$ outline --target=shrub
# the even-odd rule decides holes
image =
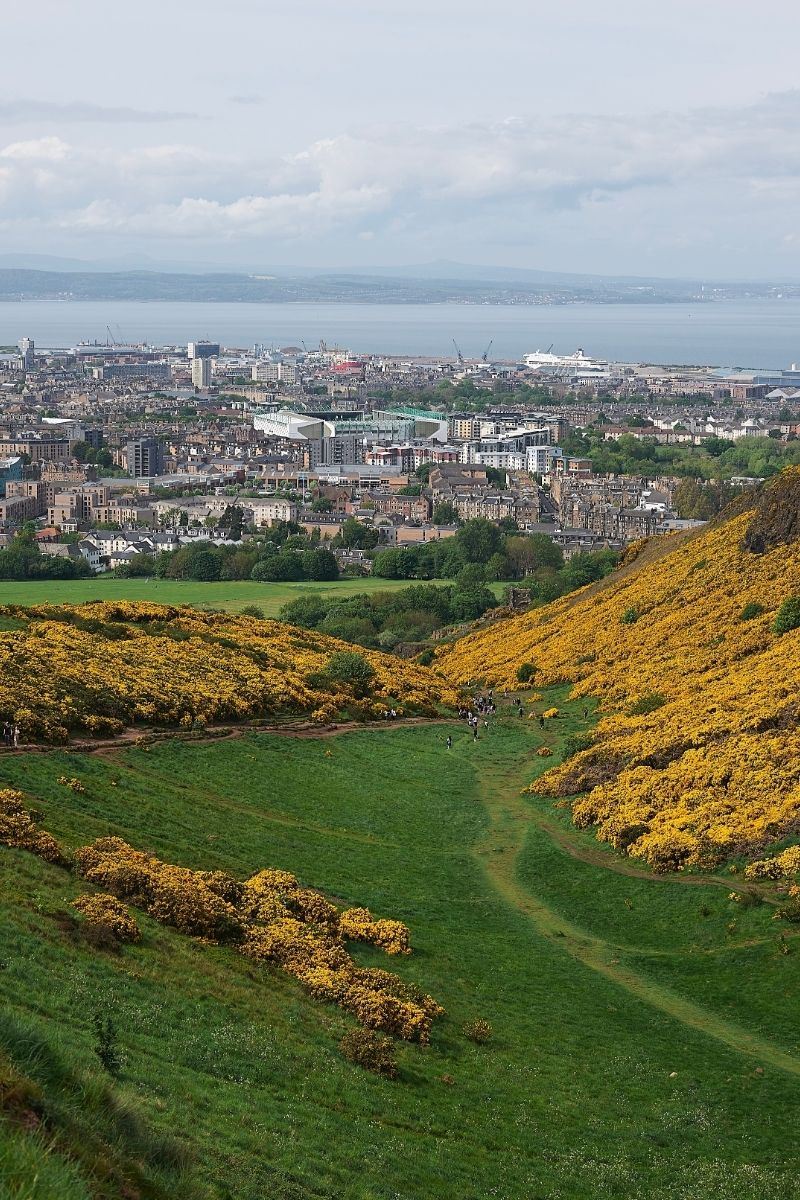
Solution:
[[[141,940],[141,933],[138,924],[125,905],[113,896],[105,893],[99,893],[92,895],[82,895],[72,902],[72,907],[82,914],[87,925],[108,931],[115,941],[121,943],[133,943]]]
[[[627,715],[632,716],[646,715],[662,707],[666,702],[666,698],[660,693],[652,692],[642,696],[627,709]]]
[[[266,617],[263,610],[260,606],[253,604],[242,607],[239,614],[243,616],[248,616],[262,620]]]
[[[401,922],[390,919],[374,919],[367,908],[352,908],[341,913],[339,925],[342,936],[350,940],[363,941],[383,949],[388,955],[411,954],[409,929]]]
[[[793,923],[800,923],[800,896],[795,895],[788,897],[777,911],[777,916]]]
[[[755,887],[749,887],[740,892],[732,893],[732,898],[743,908],[750,908],[759,906],[764,902],[764,898],[761,892]]]
[[[620,618],[620,623],[627,625],[631,625],[637,622],[639,618],[639,614],[637,608],[632,606],[624,610]]]
[[[86,789],[82,782],[76,777],[68,778],[62,775],[57,780],[58,784],[66,787],[76,793],[80,794],[85,793]]]
[[[242,932],[240,920],[234,907],[220,896],[206,881],[203,873],[163,863],[154,857],[135,850],[118,838],[99,839],[91,846],[82,847],[76,854],[76,868],[79,875],[104,888],[118,898],[130,899],[133,903],[146,909],[157,920],[187,934],[217,940],[237,940]]]
[[[434,653],[432,649],[426,649],[418,655],[417,660],[418,663],[423,666],[430,666],[434,660]]]
[[[750,602],[743,607],[739,617],[740,621],[745,622],[756,618],[765,612],[764,606],[757,602]]]
[[[339,1045],[342,1054],[349,1061],[365,1069],[389,1079],[396,1079],[398,1071],[393,1042],[389,1038],[380,1036],[367,1029],[352,1029],[342,1038]]]
[[[778,610],[772,626],[773,631],[780,636],[800,627],[800,596],[793,596],[785,599]]]
[[[0,845],[29,851],[55,865],[66,865],[68,859],[57,842],[50,834],[37,828],[34,816],[25,809],[23,793],[11,789],[0,790]]]
[[[465,1022],[462,1027],[462,1032],[467,1039],[477,1044],[486,1044],[491,1040],[493,1033],[490,1023],[484,1019],[478,1018],[473,1020]]]
[[[534,675],[537,669],[535,665],[529,662],[523,662],[517,670],[516,675],[518,682],[523,683],[527,683]]]
[[[122,1067],[122,1057],[118,1048],[116,1028],[111,1018],[97,1014],[94,1019],[95,1039],[94,1050],[102,1065],[109,1075],[115,1078],[119,1075]]]
[[[375,674],[374,669],[364,656],[356,651],[339,651],[332,655],[325,670],[329,678],[351,687],[357,691],[362,691],[367,687]]]

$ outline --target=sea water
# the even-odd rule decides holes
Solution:
[[[255,303],[91,301],[40,301],[0,302],[0,345],[14,346],[21,336],[32,337],[38,347],[71,347],[81,341],[110,340],[158,345],[179,344],[198,339],[217,341],[228,347],[250,348],[257,343],[276,348],[290,345],[316,348],[321,341],[358,353],[454,357],[454,340],[466,358],[479,358],[488,350],[488,359],[518,361],[525,353],[552,347],[555,353],[571,353],[580,346],[589,356],[619,361],[749,368],[783,368],[800,359],[800,301],[774,299],[662,304],[480,305],[448,304]]]

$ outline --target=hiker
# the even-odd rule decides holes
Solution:
[[[448,751],[452,748],[452,736],[448,734],[446,741]]]
[[[538,719],[540,728],[543,729],[545,728],[545,719],[543,715],[540,715]]]
[[[13,748],[18,749],[19,745],[20,729],[18,724],[14,723],[12,730]]]
[[[2,733],[3,741],[4,745],[9,746],[11,743],[11,730],[10,725],[7,720],[3,725]]]
[[[583,717],[584,721],[588,720],[589,714],[589,712],[588,707],[584,707],[583,710]]]
[[[478,741],[478,730],[477,719],[473,727],[473,742]]]

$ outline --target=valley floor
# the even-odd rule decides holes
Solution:
[[[394,970],[435,996],[447,1009],[428,1048],[400,1044],[400,1080],[383,1081],[343,1061],[336,1046],[351,1021],[340,1010],[311,1001],[287,975],[254,965],[225,947],[201,945],[142,917],[143,943],[114,956],[75,941],[64,918],[81,882],[23,852],[0,849],[0,1197],[4,1200],[85,1200],[118,1196],[212,1200],[339,1198],[346,1200],[562,1200],[619,1197],[661,1200],[780,1200],[800,1190],[800,1160],[793,1135],[800,1115],[800,1058],[796,1011],[800,947],[795,927],[774,920],[772,905],[734,903],[737,876],[657,876],[572,828],[567,812],[519,790],[555,761],[567,734],[583,728],[582,706],[553,691],[562,713],[545,731],[505,710],[475,744],[463,725],[398,726],[309,739],[254,733],[206,744],[172,740],[90,754],[68,751],[0,756],[0,783],[36,795],[44,826],[70,847],[113,833],[172,862],[246,876],[265,866],[286,868],[341,903],[360,904],[409,924],[416,953],[401,961],[358,946],[358,961]],[[124,1061],[119,1081],[105,1079],[95,1053],[95,1016],[113,1016]],[[15,1071],[44,1097],[26,1122],[8,1100]],[[495,1033],[485,1047],[464,1039],[462,1023],[487,1018]],[[57,777],[80,777],[85,793],[69,792]],[[535,755],[544,741],[553,757]]]

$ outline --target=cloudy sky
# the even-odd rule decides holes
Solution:
[[[799,20],[792,0],[558,0],[225,0],[116,0],[29,0],[5,7],[0,95],[0,254],[23,252],[103,260],[142,255],[158,262],[233,265],[255,270],[286,264],[325,267],[407,265],[442,259],[554,270],[696,277],[800,279],[800,87],[796,88]]]

